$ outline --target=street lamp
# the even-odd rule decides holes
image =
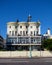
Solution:
[[[30,58],[32,58],[31,46],[31,37],[29,38],[30,46],[29,50],[30,52]]]
[[[40,58],[41,56],[41,42],[40,43]],[[41,41],[41,37],[40,36],[40,41]]]

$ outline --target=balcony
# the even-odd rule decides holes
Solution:
[[[11,36],[13,35],[9,35],[6,37],[17,37],[15,38],[20,37],[41,37],[41,35],[34,35],[36,36],[32,35],[17,35]]]
[[[36,41],[32,40],[34,41],[27,39],[18,39],[18,43],[17,41],[13,41],[8,43],[10,45],[41,45],[41,39],[40,41]]]
[[[12,35],[8,36],[8,39],[12,41],[10,41],[11,43],[9,44],[14,45],[41,45],[41,36],[10,36]]]

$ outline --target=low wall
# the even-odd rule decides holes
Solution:
[[[15,58],[24,57],[30,57],[30,53],[32,57],[52,57],[52,52],[46,51],[30,51],[32,52],[28,51],[0,51],[0,58],[3,57],[10,58],[17,57]]]

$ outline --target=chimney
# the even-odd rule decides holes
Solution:
[[[48,28],[47,33],[48,35],[52,35],[50,33],[50,28]]]

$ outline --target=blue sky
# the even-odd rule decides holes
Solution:
[[[35,21],[40,20],[41,24],[41,34],[44,34],[46,32],[47,28],[50,28],[51,32],[52,35],[52,0],[0,0],[0,35],[1,35],[5,38],[6,38],[7,24],[7,22],[14,21],[15,22],[18,18],[20,22],[21,21],[26,21],[29,14],[31,14],[32,18],[32,21]]]

